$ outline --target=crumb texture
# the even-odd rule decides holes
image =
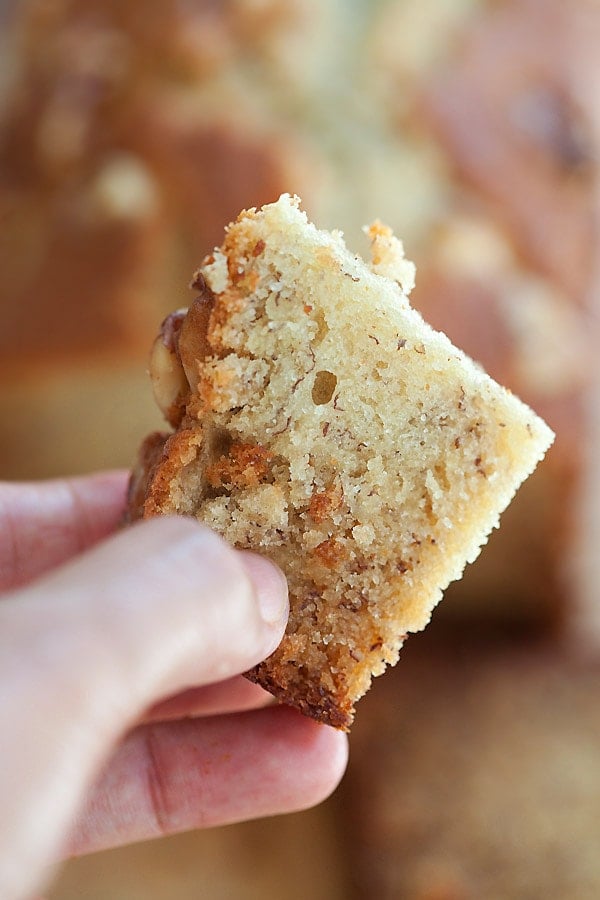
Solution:
[[[237,545],[270,555],[285,572],[290,585],[291,609],[288,631],[277,651],[248,675],[281,699],[338,728],[349,728],[356,702],[386,665],[394,663],[406,634],[424,628],[444,589],[476,556],[521,482],[531,473],[553,439],[550,431],[532,411],[493,381],[442,334],[432,330],[409,305],[406,293],[414,283],[414,268],[403,256],[402,245],[381,222],[370,227],[372,265],[349,253],[340,234],[324,232],[309,223],[296,198],[284,195],[275,204],[243,212],[227,230],[224,243],[204,260],[192,282],[199,294],[176,329],[163,327],[158,339],[167,352],[153,353],[160,366],[152,375],[157,401],[176,430],[169,438],[152,436],[145,445],[132,488],[132,515],[182,514],[195,516]]]

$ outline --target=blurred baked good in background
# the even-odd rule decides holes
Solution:
[[[39,477],[132,463],[141,434],[159,426],[145,372],[147,351],[161,316],[192,299],[185,287],[203,254],[221,239],[223,227],[241,208],[273,201],[283,190],[301,194],[310,217],[323,227],[344,229],[349,246],[362,249],[361,225],[378,216],[394,228],[419,268],[413,303],[428,319],[545,417],[557,434],[556,444],[463,581],[453,586],[432,627],[457,630],[485,619],[491,628],[509,625],[518,632],[584,636],[591,651],[600,643],[596,554],[600,505],[594,471],[597,347],[599,81],[600,10],[594,0],[355,0],[151,0],[25,0],[0,6],[5,21],[0,58],[0,374],[0,473],[5,477]],[[545,873],[531,871],[531,894],[511,881],[509,898],[543,894]],[[522,680],[547,672],[533,650]],[[568,677],[573,693],[590,689],[576,672]],[[394,711],[366,717],[362,728],[377,733],[378,717]],[[551,741],[531,717],[532,740]],[[448,705],[461,696],[458,686],[448,682]],[[393,679],[416,678],[403,663]],[[435,823],[436,797],[427,800]],[[405,897],[447,896],[432,891]]]
[[[600,777],[597,764],[600,711],[598,705],[598,666],[587,668],[558,654],[547,644],[481,633],[443,640],[428,633],[407,647],[404,667],[389,673],[381,690],[366,697],[353,734],[355,759],[341,790],[348,845],[352,847],[357,898],[448,900],[534,898],[591,900],[598,895],[600,864],[596,823],[600,796]]]

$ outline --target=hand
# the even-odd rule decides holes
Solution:
[[[125,500],[126,474],[113,473],[42,484],[0,484],[0,637],[0,898],[25,898],[48,876],[44,869],[65,854],[86,852],[197,827],[205,827],[309,807],[329,794],[344,772],[347,750],[345,736],[281,706],[265,706],[270,696],[239,675],[274,650],[284,633],[288,596],[281,572],[261,557],[235,551],[210,531],[188,519],[154,519],[107,538],[116,527]]]

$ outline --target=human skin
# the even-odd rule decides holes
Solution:
[[[28,898],[50,878],[53,865],[61,858],[171,833],[303,809],[323,800],[337,785],[346,765],[347,743],[343,735],[270,701],[269,695],[239,675],[273,651],[284,632],[287,615],[287,590],[282,573],[262,557],[236,551],[195,521],[179,518],[154,519],[114,534],[123,509],[127,476],[122,471],[47,483],[0,484],[0,851],[0,898]]]

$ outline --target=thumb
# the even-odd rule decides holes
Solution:
[[[212,532],[187,519],[155,519],[127,530],[24,589],[10,594],[0,603],[0,750],[3,761],[0,778],[3,813],[0,822],[0,895],[4,897],[21,896],[21,881],[55,856],[87,788],[120,735],[152,702],[190,686],[218,681],[243,671],[270,654],[282,637],[287,609],[285,582],[279,570],[266,560],[234,551]]]

